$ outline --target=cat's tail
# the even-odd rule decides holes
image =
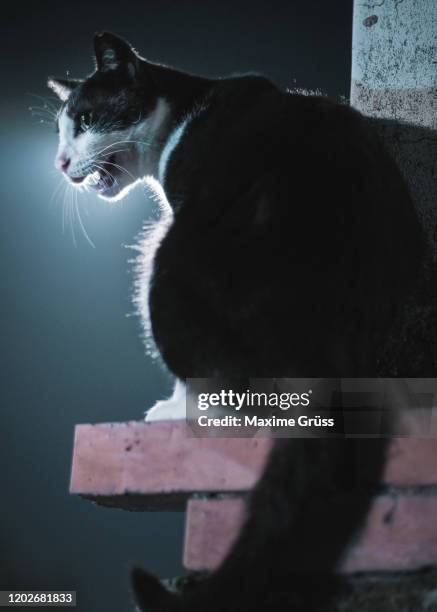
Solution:
[[[346,440],[339,438],[297,438],[293,439],[277,439],[262,477],[252,492],[244,524],[233,548],[217,570],[179,594],[168,591],[158,580],[143,570],[137,569],[132,573],[133,593],[139,610],[143,612],[237,612],[316,611],[332,599],[337,591],[336,566],[352,536],[361,525],[368,511],[371,495],[360,487],[361,479],[372,483],[379,482],[385,455],[386,439],[365,440]],[[305,576],[310,576],[314,583],[317,574],[317,587],[306,585]]]

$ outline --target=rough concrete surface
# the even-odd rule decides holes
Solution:
[[[411,573],[363,574],[340,579],[337,590],[330,603],[322,607],[316,603],[317,612],[437,612],[437,570],[429,568],[417,572]],[[316,576],[309,577],[305,582],[299,575],[296,579],[296,590],[291,594],[293,577],[290,577],[290,592],[284,592],[283,585],[278,584],[278,590],[270,595],[264,604],[267,612],[303,612],[309,608],[303,605],[304,597],[298,593],[315,593],[315,598],[319,597],[326,589],[325,583]],[[166,585],[173,590],[181,592],[196,588],[196,583],[208,574],[197,573],[166,581]]]

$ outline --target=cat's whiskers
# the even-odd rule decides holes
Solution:
[[[61,104],[57,96],[42,96],[38,94],[30,93],[26,94],[37,99],[38,99],[46,106],[47,106],[53,110],[56,111],[60,108]]]
[[[110,144],[93,153],[94,156],[98,156],[105,151],[109,149],[114,146],[121,144],[124,144],[130,141],[119,141]],[[113,153],[111,152],[107,154],[109,155]]]
[[[56,119],[56,113],[47,108],[45,108],[38,106],[30,106],[28,108],[32,115],[47,116],[53,119],[53,120]]]
[[[77,245],[74,224],[74,194],[77,193],[76,190],[72,189],[70,191],[69,210],[68,208],[70,225],[72,235],[73,243],[76,249]]]
[[[66,224],[67,201],[67,195],[70,188],[71,190],[71,186],[69,183],[65,183],[65,187],[63,195],[62,210],[62,233],[65,234]]]
[[[34,110],[34,107],[30,107],[28,109],[31,113],[32,118],[36,119],[35,123],[53,126],[53,122],[57,119],[51,115],[49,111],[45,110],[41,111],[42,110]]]
[[[55,103],[51,101],[49,97],[45,97],[35,94],[29,93],[28,95],[42,102],[43,105],[34,105],[27,107],[33,117],[37,119],[37,123],[40,125],[48,126],[52,127],[53,123],[57,121],[59,113],[60,105]]]
[[[79,194],[82,190],[68,182],[62,177],[55,188],[50,200],[50,203],[59,196],[60,201],[62,197],[62,233],[65,234],[69,225],[74,246],[77,247],[77,243],[75,227],[76,219],[81,232],[88,243],[95,249],[95,246],[85,226],[80,209]],[[64,186],[64,190],[61,197],[61,190]]]
[[[137,180],[135,176],[132,173],[122,166],[116,163],[98,159],[96,161],[104,164],[105,165],[110,165],[115,167],[122,171],[124,171],[133,181]]]
[[[52,195],[49,201],[49,204],[53,204],[52,203],[57,195],[59,195],[61,187],[66,184],[65,183],[64,177],[61,177],[53,191]]]
[[[124,144],[140,144],[147,147],[152,148],[153,143],[150,139],[149,141],[145,140],[134,140],[129,139],[125,140],[122,140],[116,141],[104,147],[95,153],[96,156],[99,155],[105,151],[117,145]]]
[[[77,246],[72,214],[72,204],[75,191],[71,185],[67,183],[66,185],[66,189],[64,193],[63,209],[62,222],[62,230],[64,235],[69,226],[74,246]]]
[[[95,248],[95,245],[91,239],[88,233],[82,220],[82,218],[80,212],[79,197],[78,192],[79,191],[75,190],[75,203],[74,210],[81,230],[83,235],[92,248]]]
[[[35,94],[29,93],[28,95],[42,102],[43,106],[33,106],[29,107],[29,110],[33,111],[33,109],[45,112],[50,115],[54,119],[56,119],[59,111],[60,105],[58,100],[56,98],[56,104],[51,101],[50,97],[45,97]]]
[[[127,148],[123,148],[125,149],[116,149],[115,151],[111,151],[108,153],[103,154],[102,157],[108,157],[117,153],[122,152],[126,152],[131,150]]]

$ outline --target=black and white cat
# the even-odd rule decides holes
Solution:
[[[59,148],[55,164],[73,184],[93,190],[105,200],[120,200],[137,181],[148,181],[162,200],[163,219],[151,240],[154,244],[152,260],[145,241],[137,301],[161,357],[178,381],[173,398],[157,405],[148,418],[184,417],[184,381],[191,377],[217,377],[228,380],[262,377],[369,377],[382,375],[380,355],[387,350],[387,336],[404,302],[410,297],[422,258],[422,234],[409,194],[399,171],[365,118],[350,108],[322,97],[282,91],[264,77],[252,75],[214,80],[194,76],[143,60],[124,40],[106,32],[95,36],[96,71],[82,81],[50,78],[49,85],[64,102],[59,113]],[[334,578],[317,594],[295,577],[311,566],[316,546],[322,574],[330,576],[351,536],[366,516],[368,499],[347,508],[336,502],[350,485],[360,442],[337,439],[278,439],[264,473],[248,504],[247,519],[235,546],[217,572],[180,597],[166,591],[156,579],[138,569],[132,578],[140,610],[236,611],[297,609],[314,610],[333,593]],[[370,454],[375,475],[382,468],[384,447],[381,443]],[[301,591],[301,597],[291,607],[288,594]],[[408,374],[408,364],[397,364],[397,374]]]

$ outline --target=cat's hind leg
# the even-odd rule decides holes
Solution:
[[[157,401],[155,405],[146,412],[145,417],[145,422],[168,420],[182,420],[186,418],[186,385],[180,380],[176,378],[173,394],[166,400]]]

